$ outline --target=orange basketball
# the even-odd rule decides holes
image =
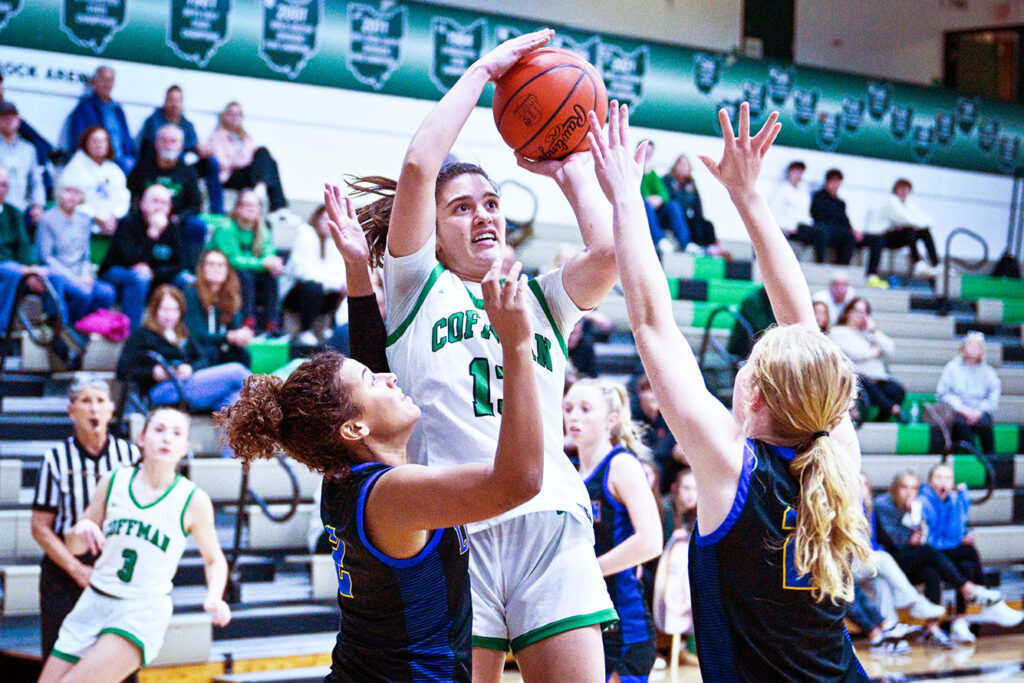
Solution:
[[[587,112],[594,110],[603,127],[607,114],[607,92],[601,77],[591,64],[573,52],[557,48],[544,47],[527,54],[514,65],[497,81],[492,103],[495,122],[501,136],[508,145],[528,158],[535,160],[560,159],[573,152],[589,150]]]

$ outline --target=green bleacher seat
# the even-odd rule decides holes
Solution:
[[[261,374],[271,373],[287,364],[290,360],[289,340],[285,337],[277,339],[254,340],[247,346],[251,359],[251,369],[254,373]]]

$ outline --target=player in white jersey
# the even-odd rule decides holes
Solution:
[[[77,680],[102,681],[122,679],[158,655],[171,615],[171,583],[189,535],[193,535],[204,561],[207,587],[204,609],[212,615],[214,625],[226,625],[231,613],[222,596],[227,577],[227,565],[217,539],[209,496],[175,470],[188,448],[189,418],[177,410],[162,407],[149,415],[141,436],[142,465],[117,469],[102,479],[93,500],[66,540],[75,554],[89,550],[100,555],[92,574],[90,584],[62,625],[57,641],[45,665],[39,681]]]
[[[424,411],[410,444],[410,453],[429,466],[493,460],[502,411],[502,354],[480,300],[480,281],[504,251],[505,223],[496,186],[477,165],[443,163],[487,83],[499,77],[522,56],[548,42],[553,32],[545,29],[507,41],[473,64],[424,120],[408,147],[397,185],[379,177],[356,181],[356,190],[385,197],[362,209],[360,216],[377,263],[383,262],[388,321],[388,361],[402,387]],[[574,154],[561,161],[532,162],[519,157],[520,166],[555,180],[575,212],[586,248],[560,269],[531,282],[528,297],[535,338],[534,358],[544,423],[545,461],[543,489],[532,501],[470,529],[470,568],[473,599],[473,680],[499,681],[507,649],[512,648],[525,681],[604,681],[600,625],[616,618],[593,551],[593,533],[587,491],[564,455],[560,408],[566,361],[565,338],[582,312],[597,305],[617,280],[611,235],[611,209],[596,183],[585,154]]]

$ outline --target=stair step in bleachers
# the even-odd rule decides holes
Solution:
[[[275,523],[265,516],[257,505],[250,505],[247,509],[249,517],[249,541],[248,548],[255,550],[284,549],[297,550],[307,550],[307,533],[312,515],[319,515],[319,511],[311,504],[300,504],[291,518],[283,523]],[[285,505],[272,505],[268,506],[274,514],[281,515],[287,510]]]
[[[888,367],[890,374],[899,379],[908,392],[934,392],[944,367],[940,365],[931,365],[890,363]],[[1002,386],[1002,395],[1024,395],[1024,368],[1019,368],[1006,366],[1000,368],[998,375]]]
[[[216,630],[214,637],[218,640],[245,638],[257,636],[265,637],[270,636],[332,631],[337,632],[339,620],[338,605],[325,605],[305,603],[303,604],[241,609],[234,615],[230,624]]]
[[[986,564],[994,564],[1014,562],[1019,562],[1024,554],[1021,540],[1024,536],[1024,526],[1017,525],[981,526],[974,528],[976,548]]]
[[[44,396],[16,397],[4,396],[0,404],[0,412],[7,413],[60,414],[61,415],[67,413],[68,399],[64,396]]]
[[[241,461],[233,459],[198,458],[191,461],[188,477],[198,486],[209,494],[213,502],[229,502],[238,500],[242,469]],[[250,464],[249,488],[265,499],[276,499],[290,497],[292,493],[291,483],[286,474],[276,461],[257,461]],[[310,500],[321,484],[321,476],[296,461],[288,459],[288,463],[299,483],[300,497],[305,500]]]
[[[62,440],[71,435],[73,423],[69,417],[16,414],[0,414],[0,433],[3,433],[5,439],[23,441]]]
[[[31,509],[10,509],[8,510],[0,510],[0,557],[7,558],[16,558],[20,561],[34,561],[42,558],[42,551],[31,535]]]
[[[243,673],[217,675],[213,679],[214,683],[320,683],[330,672],[330,666],[318,666],[289,669],[247,672]]]
[[[22,484],[21,461],[16,459],[6,459],[0,459],[0,506],[14,505],[18,503]]]
[[[10,373],[5,373],[0,379],[0,396],[8,397],[21,396],[42,396],[45,390],[46,384],[46,379],[35,375],[22,375]]]
[[[258,582],[273,582],[276,574],[276,565],[270,558],[244,555],[239,558],[236,567],[243,583]],[[190,557],[183,557],[173,578],[173,586],[198,586],[205,585],[204,563],[201,557],[194,556]]]

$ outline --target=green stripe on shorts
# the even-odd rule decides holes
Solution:
[[[600,625],[604,627],[618,620],[617,612],[613,609],[605,609],[590,614],[573,616],[551,623],[528,632],[512,640],[511,647],[513,655],[524,648],[558,634],[584,627],[595,625]]]
[[[51,656],[55,657],[62,660],[69,662],[73,664],[78,662],[81,657],[65,653],[54,648],[51,652]]]
[[[507,639],[476,636],[472,636],[472,647],[499,651],[508,653],[509,649],[509,642]]]
[[[136,645],[140,650],[142,657],[142,664],[144,665],[148,664],[146,656],[145,647],[141,640],[135,635],[121,629],[112,627],[101,630],[99,635],[108,634],[113,634],[121,637]]]

